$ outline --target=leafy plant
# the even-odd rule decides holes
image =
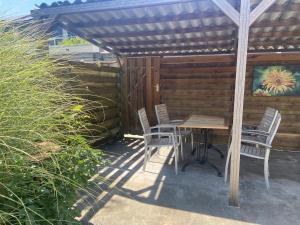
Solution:
[[[45,43],[42,36],[36,31],[41,29],[33,24],[20,27],[15,27],[14,25],[1,22],[0,27],[0,156],[0,224],[40,224],[73,224],[77,222],[73,219],[79,213],[72,207],[77,197],[76,190],[89,191],[87,187],[88,180],[101,162],[102,152],[91,148],[81,134],[87,132],[88,122],[86,118],[91,118],[88,114],[90,103],[83,99],[73,95],[65,81],[55,75],[62,72],[66,69],[66,65],[49,58],[41,48]]]
[[[76,38],[69,38],[65,39],[61,42],[58,44],[61,45],[68,46],[73,45],[88,44],[90,43],[85,40],[78,37],[74,37]]]

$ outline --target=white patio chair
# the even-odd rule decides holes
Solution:
[[[174,149],[175,161],[175,170],[176,176],[178,173],[178,151],[180,143],[176,135],[176,126],[174,125],[159,125],[152,127],[150,127],[148,119],[146,113],[145,108],[143,108],[138,111],[139,118],[143,129],[144,135],[145,150],[144,163],[143,169],[145,172],[147,162],[150,158],[152,153],[152,150],[156,148],[167,147],[171,147]],[[152,132],[152,130],[156,129],[160,130],[162,128],[170,130],[170,132]]]
[[[265,135],[271,134],[270,133],[271,129],[275,121],[276,117],[279,111],[273,108],[267,107],[261,120],[259,124],[255,125],[243,124],[242,129],[242,139],[250,139],[254,141],[265,141],[264,139]],[[232,131],[231,132],[228,143],[228,150],[229,148],[231,143],[231,139]]]
[[[273,125],[275,121],[275,119],[279,111],[273,108],[267,107],[262,118],[262,119],[258,125],[243,125],[242,129],[242,133],[246,135],[249,134],[249,135],[254,134],[260,133],[261,134],[269,134]]]
[[[269,182],[268,177],[269,179],[269,167],[268,163],[271,147],[272,149],[272,142],[276,134],[280,124],[281,120],[281,114],[277,113],[269,134],[257,134],[257,135],[262,137],[263,138],[255,139],[251,138],[251,136],[243,136],[242,140],[241,141],[242,143],[240,153],[241,155],[253,158],[264,160],[264,172],[265,182],[268,190],[270,187]],[[226,184],[227,180],[229,161],[231,156],[231,151],[229,151],[226,162],[225,171],[225,182]]]
[[[158,104],[160,105],[155,105],[155,109],[156,115],[158,122],[158,124],[162,125],[165,124],[178,125],[184,122],[182,121],[184,120],[170,120],[166,104]],[[181,136],[180,138],[181,152],[181,157],[183,160],[183,145],[182,141],[184,137],[185,140],[188,136],[189,137],[191,138],[191,145],[192,149],[194,148],[193,139],[193,134],[191,129],[180,129],[177,134]]]

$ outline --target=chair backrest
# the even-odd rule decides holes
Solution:
[[[263,116],[263,117],[258,126],[258,129],[266,132],[269,133],[271,132],[271,128],[272,128],[275,121],[276,117],[278,113],[278,111],[277,110],[273,108],[267,107]]]
[[[281,114],[278,112],[275,118],[275,120],[271,128],[269,136],[267,138],[266,143],[270,145],[271,145],[273,141],[278,130],[279,126],[281,122]]]
[[[170,122],[169,115],[168,113],[166,104],[158,104],[160,105],[155,105],[155,109],[156,115],[158,122],[158,124],[169,124]]]
[[[145,108],[140,108],[142,109],[138,110],[138,113],[141,124],[144,134],[146,134],[150,132],[151,130],[150,131],[150,126],[147,116]]]

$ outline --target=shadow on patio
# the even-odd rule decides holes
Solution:
[[[300,219],[298,211],[300,204],[299,198],[300,194],[300,153],[294,153],[272,151],[270,160],[271,186],[270,192],[266,190],[263,175],[263,161],[241,158],[241,208],[233,208],[228,206],[228,185],[224,184],[223,179],[217,176],[214,170],[206,166],[200,168],[194,167],[189,167],[186,172],[180,172],[175,176],[172,154],[168,149],[163,149],[159,154],[155,152],[147,166],[146,172],[142,171],[144,147],[142,138],[127,138],[113,144],[104,146],[103,150],[108,153],[108,157],[111,162],[109,166],[102,169],[93,178],[98,187],[96,191],[98,196],[94,199],[84,196],[78,201],[77,206],[82,212],[81,221],[86,224],[109,225],[172,224],[250,224],[293,224]],[[210,159],[223,170],[225,159],[221,159],[214,151],[210,151]],[[189,156],[190,150],[186,148],[185,155]],[[106,178],[110,184],[105,184],[102,178]]]

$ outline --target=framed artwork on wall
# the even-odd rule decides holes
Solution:
[[[292,65],[272,65],[268,66],[254,66],[253,79],[252,92],[253,96],[300,96],[300,66]]]

